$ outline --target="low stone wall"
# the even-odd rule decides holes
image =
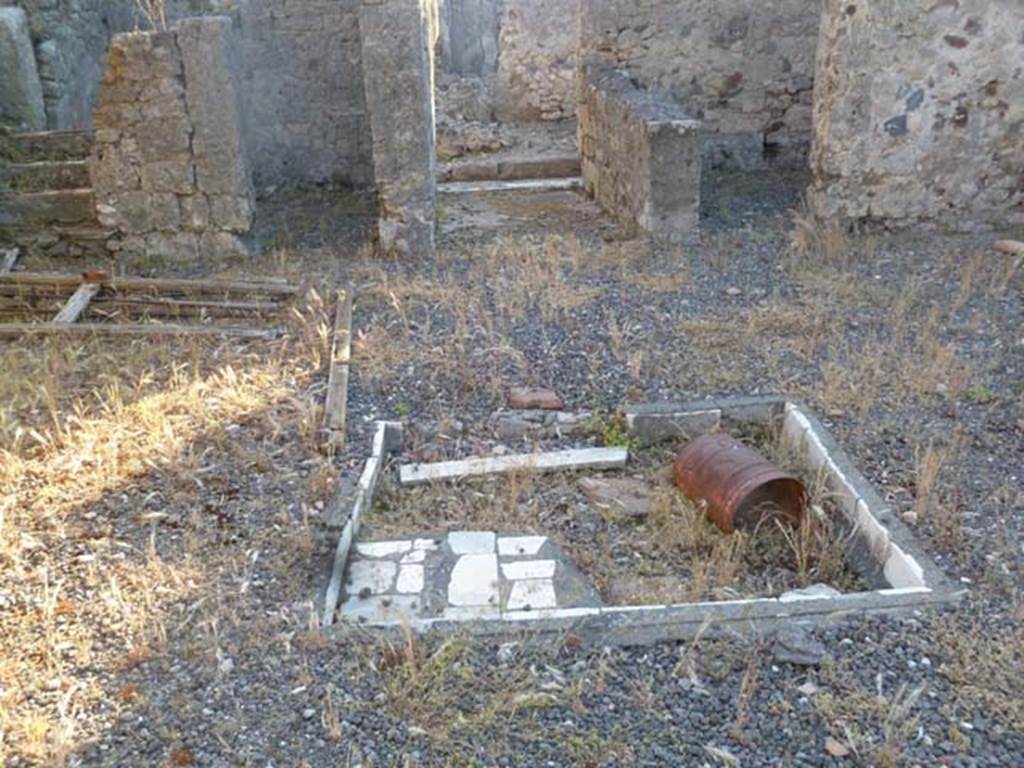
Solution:
[[[969,0],[925,5],[897,0],[827,0],[822,31],[816,99],[811,203],[818,216],[846,220],[877,220],[900,223],[932,221],[957,229],[1024,224],[1024,17],[1019,0]]]
[[[100,223],[119,232],[119,241],[113,247],[158,258],[181,260],[228,254],[244,255],[247,251],[242,238],[251,228],[253,208],[253,195],[243,141],[237,91],[229,47],[231,23],[225,16],[182,21],[171,32],[130,33],[117,36],[112,43],[100,88],[96,116],[96,142],[90,164]]]
[[[775,0],[769,3],[737,0],[580,0],[579,43],[581,64],[597,58],[623,68],[646,87],[669,96],[704,124],[707,164],[755,167],[767,156],[781,152],[804,158],[811,127],[814,63],[820,20],[821,0]]]
[[[701,174],[700,123],[688,118],[678,106],[639,89],[620,71],[598,65],[585,68],[583,98],[579,106],[579,140],[583,174],[589,195],[625,225],[658,236],[687,241],[695,237],[699,227],[700,183]]]

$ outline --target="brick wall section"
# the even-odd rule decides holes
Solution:
[[[699,224],[701,161],[699,123],[686,117],[679,108],[637,88],[624,74],[609,67],[599,65],[587,67],[584,74],[584,97],[579,106],[579,132],[583,173],[588,192],[625,226],[657,236],[683,241],[695,239]]]
[[[430,0],[365,0],[360,12],[365,90],[372,134],[374,178],[377,190],[379,209],[378,232],[380,249],[385,252],[428,258],[433,255],[436,202],[436,163],[430,42],[433,38]]]
[[[112,248],[172,260],[188,260],[217,255],[247,253],[241,236],[248,232],[252,222],[253,196],[243,144],[237,94],[228,48],[232,23],[225,16],[184,21],[170,32],[122,34],[114,38],[101,84],[95,118],[97,133],[90,168],[101,223],[120,233]]]
[[[645,85],[672,98],[705,125],[708,163],[728,163],[746,167],[759,165],[766,144],[781,151],[793,147],[805,151],[812,123],[812,92],[815,56],[820,21],[821,0],[776,0],[769,2],[733,0],[580,0],[580,48],[581,64],[596,56],[623,68]]]
[[[812,154],[812,203],[819,216],[853,220],[882,220],[890,223],[933,222],[957,229],[1024,224],[1024,16],[1020,0],[961,0],[956,3],[919,4],[896,0],[827,0],[822,33],[815,118],[815,148]]]

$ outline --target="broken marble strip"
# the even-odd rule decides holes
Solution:
[[[379,421],[373,442],[373,454],[366,464],[355,491],[350,513],[339,538],[331,575],[325,595],[323,617],[323,625],[328,626],[333,623],[339,600],[344,576],[353,542],[359,531],[363,511],[372,505],[376,485],[379,479],[386,454],[397,447],[401,443],[402,429],[398,423]]]
[[[592,469],[615,469],[624,467],[628,459],[628,451],[623,448],[588,448],[546,453],[480,458],[430,464],[403,465],[400,469],[400,483],[409,486],[468,477],[519,471],[549,472],[563,470]]]

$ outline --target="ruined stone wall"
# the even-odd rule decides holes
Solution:
[[[99,93],[95,120],[97,132],[90,168],[100,222],[120,233],[119,249],[158,258],[184,260],[216,255],[247,253],[242,237],[251,228],[253,196],[241,129],[239,102],[231,51],[231,21],[225,17],[183,21],[170,32],[122,34],[113,39]]]
[[[631,229],[680,240],[689,240],[696,236],[699,223],[701,164],[700,125],[668,100],[640,90],[622,73],[607,65],[591,65],[584,70],[583,98],[579,106],[579,138],[582,169],[588,193],[606,210]]]
[[[46,115],[46,127],[51,130],[90,127],[97,86],[101,75],[103,58],[112,36],[116,33],[134,28],[136,24],[135,0],[0,0],[0,5],[15,5],[23,8],[27,14],[43,93]]]
[[[527,121],[564,119],[575,115],[576,47],[576,9],[571,1],[552,2],[548,0],[505,0],[501,22],[497,92],[497,115],[500,119]]]
[[[438,59],[444,88],[441,97],[451,94],[453,103],[448,113],[470,119],[534,122],[572,117],[575,112],[576,44],[576,5],[572,0],[441,0],[440,13],[441,27]]]
[[[819,215],[847,220],[875,219],[892,222],[933,221],[960,229],[989,225],[1024,224],[1024,11],[1019,0],[966,0],[925,4],[893,0],[828,0],[823,23],[816,98],[812,204]]]
[[[705,125],[710,163],[728,161],[743,166],[757,165],[765,148],[780,151],[807,141],[811,127],[814,66],[820,20],[821,0],[775,0],[771,2],[729,0],[580,0],[580,54],[584,61],[596,57],[623,67],[642,84],[669,96]]]

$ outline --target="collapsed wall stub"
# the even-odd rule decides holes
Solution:
[[[364,0],[359,13],[365,92],[372,136],[373,167],[379,207],[378,222],[379,244],[382,252],[428,258],[434,251],[434,230],[436,211],[436,168],[431,47],[433,40],[430,0]]]
[[[771,3],[751,3],[746,0],[653,0],[639,4],[631,0],[579,0],[579,55],[582,63],[597,58],[626,70],[638,83],[674,101],[704,126],[705,161],[709,166],[728,165],[755,169],[768,156],[782,154],[802,158],[810,135],[815,52],[820,20],[820,0],[781,0]]]
[[[247,254],[243,237],[250,229],[253,213],[253,194],[241,127],[241,117],[231,49],[231,20],[223,16],[184,20],[168,32],[130,33],[117,36],[112,43],[99,92],[95,121],[97,132],[90,165],[100,223],[117,231],[111,249],[173,260],[188,260],[216,254]]]
[[[608,65],[594,62],[582,71],[583,85],[579,116],[579,139],[582,171],[588,193],[626,227],[660,237],[681,241],[696,239],[699,226],[701,162],[700,123],[691,119],[676,105],[640,90],[621,72]]]
[[[0,96],[0,126],[20,131],[37,131],[45,128],[46,118],[42,87],[29,30],[28,17],[23,9],[14,7],[0,7]]]
[[[849,221],[876,220],[905,223],[931,221],[956,229],[1024,224],[1024,18],[1019,0],[973,0],[925,5],[897,0],[827,0],[821,33],[810,202],[819,217]]]

